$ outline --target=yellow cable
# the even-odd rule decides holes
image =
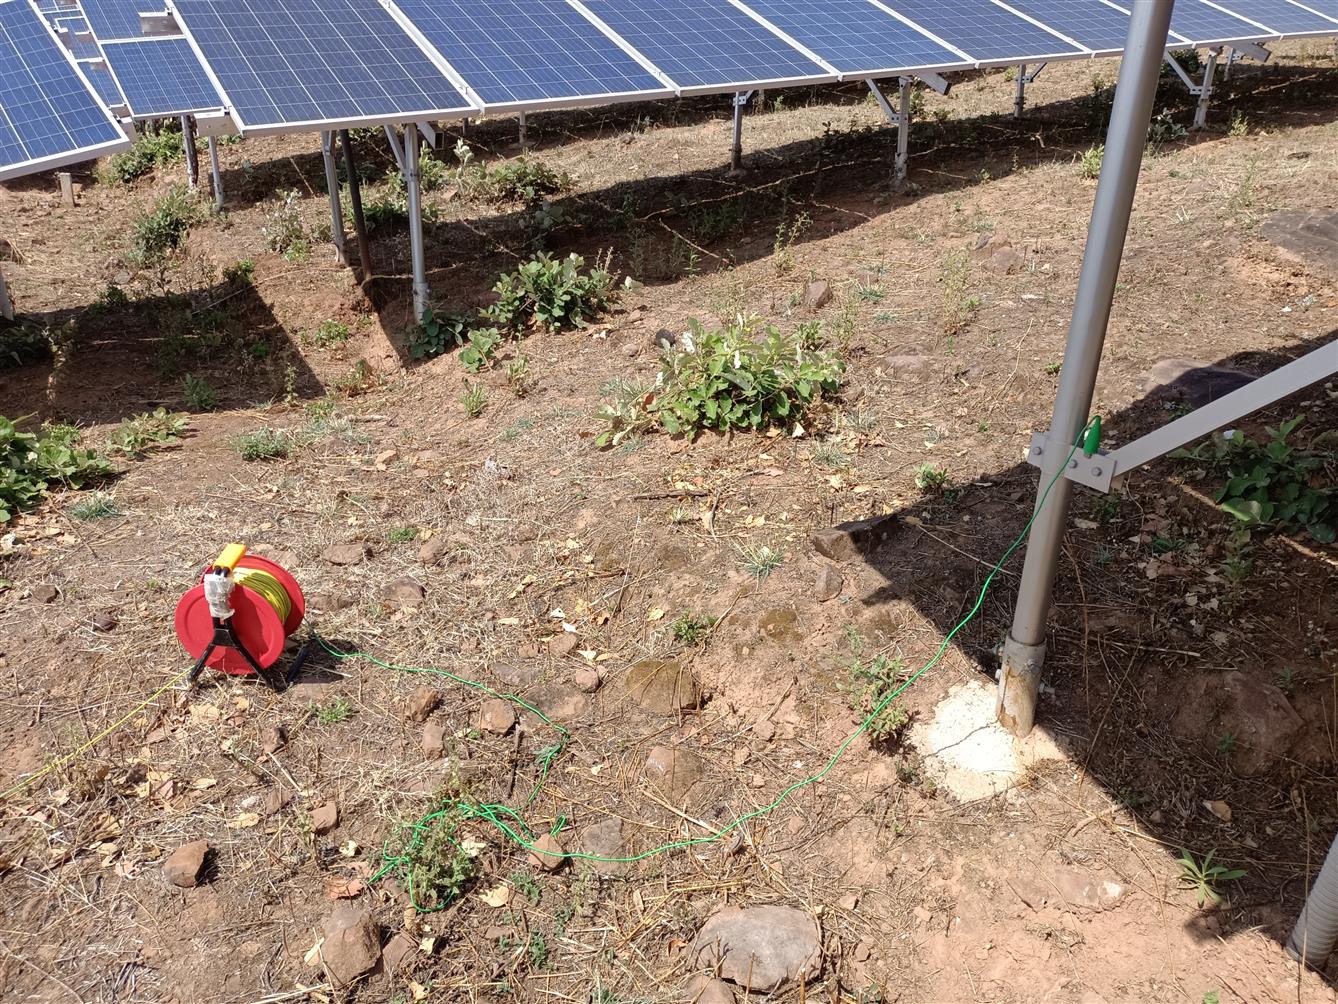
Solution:
[[[282,623],[286,623],[292,608],[291,599],[282,584],[269,572],[254,568],[238,567],[234,573],[234,581],[259,595],[274,609]]]
[[[188,669],[178,674],[129,711],[126,715],[110,725],[73,751],[59,758],[26,779],[0,792],[0,801],[4,801],[28,788],[45,776],[82,756],[108,735],[122,727],[166,692],[175,686],[192,671]]]

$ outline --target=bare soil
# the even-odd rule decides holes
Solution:
[[[145,273],[129,265],[130,229],[181,168],[122,187],[86,180],[77,209],[63,208],[50,177],[0,188],[2,234],[22,260],[4,265],[20,312],[78,332],[58,362],[0,371],[0,412],[77,423],[95,446],[123,419],[159,405],[182,409],[185,374],[209,381],[221,399],[180,442],[123,464],[111,518],[79,521],[69,492],[7,526],[0,542],[0,786],[89,747],[0,805],[0,988],[6,1001],[673,1001],[691,974],[695,932],[721,905],[790,904],[819,919],[825,958],[817,980],[769,996],[776,1001],[1332,1001],[1338,968],[1303,972],[1280,947],[1338,822],[1338,553],[1303,536],[1257,536],[1243,581],[1223,575],[1233,526],[1188,464],[1160,461],[1111,502],[1079,491],[1059,573],[1040,729],[1059,757],[1035,761],[1008,792],[963,801],[935,783],[916,744],[853,743],[831,771],[722,840],[616,867],[575,860],[548,874],[495,829],[473,822],[462,835],[483,843],[475,882],[443,912],[415,915],[402,876],[369,881],[410,824],[454,792],[516,808],[535,832],[628,855],[713,833],[825,766],[858,722],[846,690],[850,632],[913,669],[934,655],[1030,512],[1037,474],[1021,461],[1032,432],[1047,426],[1095,186],[1076,162],[1099,138],[1111,62],[1047,67],[1018,122],[1002,72],[963,78],[946,99],[929,93],[912,135],[911,188],[890,191],[892,131],[858,88],[768,94],[745,122],[746,173],[727,173],[730,125],[725,102],[693,101],[532,116],[530,156],[576,177],[554,228],[540,235],[521,207],[488,207],[438,189],[428,235],[431,286],[444,309],[469,310],[536,245],[598,257],[645,283],[592,328],[521,341],[535,386],[516,397],[501,367],[470,378],[452,353],[421,364],[409,358],[408,242],[401,226],[374,233],[377,278],[362,288],[321,239],[295,261],[268,250],[265,230],[289,190],[312,234],[329,220],[314,137],[251,140],[222,147],[228,211],[197,226],[169,267]],[[1174,358],[1261,374],[1333,337],[1338,325],[1338,276],[1259,235],[1270,212],[1333,207],[1338,174],[1338,70],[1330,47],[1286,44],[1266,67],[1240,63],[1216,96],[1209,130],[1157,144],[1143,170],[1095,406],[1111,442],[1130,441],[1185,405],[1149,374]],[[743,312],[788,330],[815,318],[846,347],[850,378],[799,436],[646,436],[609,452],[593,445],[609,381],[654,379],[658,333]],[[525,804],[554,733],[530,713],[505,737],[480,730],[477,691],[317,650],[286,692],[216,675],[138,706],[188,665],[173,632],[173,607],[207,560],[231,539],[278,559],[304,584],[313,627],[334,646],[514,691],[572,733],[536,799]],[[902,698],[918,727],[962,686],[988,686],[1017,585],[1014,560],[939,663]],[[334,903],[351,892],[405,957],[345,989],[307,958]],[[840,566],[840,596],[821,602],[813,530],[885,513],[899,517],[887,542]],[[645,710],[622,683],[630,666],[649,658],[673,660],[702,684],[701,707],[668,714]],[[1277,687],[1300,721],[1283,754],[1242,732],[1230,694]],[[1333,385],[1315,387],[1242,424],[1247,433],[1303,413],[1306,442],[1338,421]],[[1182,849],[1247,872],[1205,909],[1180,882]],[[704,775],[677,801],[646,778],[653,747],[695,752]],[[424,682],[439,690],[443,756],[425,758],[408,700]],[[294,431],[302,447],[273,462],[243,463],[235,439],[262,426]],[[196,838],[212,846],[200,886],[176,889],[162,878],[164,857]],[[514,121],[476,123],[468,139],[490,161],[516,154]],[[670,627],[684,613],[719,619],[699,645],[677,641]],[[914,483],[921,464],[946,468],[955,490],[926,496]],[[784,553],[768,577],[750,575],[745,554],[762,544]],[[426,590],[417,606],[386,599],[385,586],[408,575]],[[800,303],[808,282],[828,281],[836,296],[813,314]],[[486,409],[470,420],[460,400],[465,379],[483,383]],[[313,334],[325,320],[348,325],[348,342],[321,347]],[[334,566],[328,547],[363,543],[366,560]],[[359,149],[379,175],[391,159],[373,135]],[[1080,889],[1104,881],[1121,887],[1113,901],[1088,902]],[[1168,82],[1162,105],[1184,123],[1186,100]],[[338,822],[317,834],[312,812],[333,800]],[[253,284],[222,277],[242,258],[255,262]],[[279,723],[288,743],[265,753],[265,733]],[[131,302],[106,306],[109,282]]]

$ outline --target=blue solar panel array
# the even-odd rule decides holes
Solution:
[[[551,0],[398,0],[397,6],[485,104],[494,105],[616,95],[663,96],[673,91],[575,9]]]
[[[242,131],[290,131],[295,127],[312,129],[386,123],[476,110],[377,0],[179,0],[175,4],[201,54],[219,81]]]
[[[583,5],[678,84],[684,92],[695,88],[714,89],[726,85],[742,89],[769,82],[834,80],[835,73],[811,59],[726,0],[692,0],[691,4],[676,0],[585,0]]]
[[[1099,0],[1008,0],[1009,6],[1034,19],[1040,21],[1095,52],[1115,54],[1123,50],[1131,19],[1128,14]]]
[[[1085,54],[1082,50],[989,0],[953,0],[952,4],[937,0],[891,0],[885,4],[927,31],[966,53],[980,63],[1036,61],[1053,58],[1075,57]]]
[[[1265,26],[1284,35],[1333,35],[1338,29],[1338,4],[1331,0],[1317,0],[1313,8],[1327,9],[1331,15],[1327,17],[1315,9],[1285,0],[1228,0],[1223,5],[1235,14]]]
[[[802,0],[748,0],[748,7],[844,73],[872,73],[927,68],[942,69],[974,65],[961,55],[939,44],[895,17],[865,0],[831,0],[818,4]]]
[[[122,39],[135,39],[144,36],[139,15],[140,11],[161,10],[166,6],[164,0],[80,0],[85,15],[95,35],[100,42]]]
[[[56,167],[128,147],[128,139],[96,97],[38,12],[24,0],[0,0],[0,180],[46,167]]]
[[[171,36],[141,41],[107,42],[102,47],[105,58],[119,84],[132,116],[140,118],[193,114],[208,110],[221,110],[224,102],[185,37]]]

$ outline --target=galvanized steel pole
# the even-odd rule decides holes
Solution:
[[[410,123],[404,127],[404,171],[407,194],[412,265],[412,282],[414,313],[416,321],[421,319],[428,309],[430,293],[426,278],[425,249],[423,230],[420,177],[420,135],[416,124]]]
[[[321,132],[321,140],[324,168],[331,213],[332,239],[336,252],[336,262],[341,265],[347,265],[346,236],[344,224],[341,198],[337,172],[335,136],[331,131]]]
[[[1058,475],[1070,448],[1086,425],[1093,395],[1170,23],[1173,0],[1135,2],[1120,72],[1051,425],[1042,461],[1036,513],[1029,539],[1011,632],[1004,647],[999,676],[998,720],[1017,736],[1026,736],[1033,726],[1045,650],[1046,626],[1058,558],[1074,483]],[[1043,506],[1040,501],[1053,481]]]
[[[221,170],[217,142],[215,137],[211,136],[207,139],[211,171],[211,178],[214,196],[215,209],[221,212],[224,207],[224,192],[221,175]]]

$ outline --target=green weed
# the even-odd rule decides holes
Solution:
[[[184,376],[183,387],[183,397],[188,408],[193,411],[214,411],[218,406],[218,395],[214,388],[205,380],[188,373]]]
[[[190,417],[184,413],[167,411],[163,406],[152,411],[124,419],[110,435],[108,441],[108,450],[134,455],[140,455],[148,450],[179,439],[190,427]]]
[[[168,193],[156,200],[151,211],[135,219],[131,226],[132,258],[142,266],[156,265],[181,246],[191,226],[200,221],[201,211],[188,189],[181,185],[173,185]]]
[[[43,426],[38,433],[20,431],[14,422],[0,415],[0,524],[7,522],[17,513],[30,509],[41,503],[56,488],[79,489],[108,479],[114,475],[114,468],[104,455],[78,447],[80,433],[71,426]]]
[[[93,521],[122,515],[123,512],[111,495],[97,490],[69,507],[69,514],[76,519],[83,521]]]
[[[691,612],[685,612],[677,617],[671,624],[671,632],[676,641],[688,646],[694,647],[701,643],[709,634],[716,622],[715,618]]]
[[[480,417],[483,413],[487,403],[485,390],[482,385],[466,381],[460,399],[463,408],[467,416],[472,419]]]
[[[838,687],[847,693],[853,711],[862,718],[870,718],[867,731],[875,742],[888,743],[897,741],[910,723],[910,713],[891,696],[904,681],[905,673],[904,660],[880,652],[866,659],[866,640],[854,625],[847,625],[845,632],[849,655],[844,664],[849,679]]]
[[[266,427],[242,434],[233,441],[234,448],[243,460],[249,462],[282,459],[289,456],[294,446],[291,435],[285,431]]]
[[[1243,869],[1229,869],[1213,862],[1216,851],[1211,849],[1200,863],[1189,851],[1183,850],[1178,860],[1181,866],[1181,872],[1179,879],[1183,887],[1194,891],[1197,905],[1202,908],[1206,905],[1217,906],[1224,899],[1218,888],[1219,883],[1238,880],[1248,874]]]

